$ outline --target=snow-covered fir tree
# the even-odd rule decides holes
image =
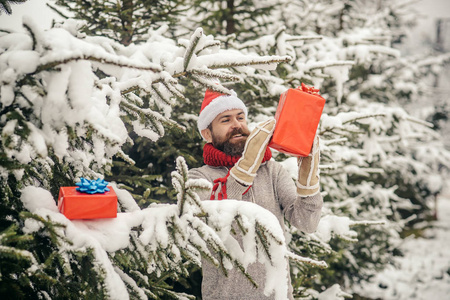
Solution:
[[[2,33],[0,37],[1,123],[1,272],[0,293],[12,292],[18,296],[79,298],[94,295],[107,298],[191,298],[198,283],[189,273],[200,267],[200,255],[215,260],[214,251],[223,258],[214,263],[225,272],[231,266],[244,270],[256,253],[239,256],[224,242],[229,233],[220,230],[244,218],[242,234],[255,235],[255,224],[262,224],[272,238],[270,242],[253,239],[259,255],[272,251],[279,254],[267,262],[267,267],[282,266],[285,257],[292,258],[292,277],[296,295],[341,299],[356,281],[368,279],[388,262],[400,239],[401,231],[415,219],[424,220],[429,213],[430,200],[442,187],[442,169],[448,168],[449,154],[443,147],[439,137],[423,117],[407,111],[408,103],[415,102],[428,91],[419,82],[440,64],[449,61],[449,56],[405,58],[395,48],[414,15],[405,1],[280,1],[158,1],[158,6],[152,1],[93,1],[89,7],[74,1],[55,1],[65,9],[61,13],[84,21],[70,19],[45,31],[28,19],[23,23],[28,33]],[[250,108],[250,121],[256,122],[274,114],[280,93],[301,83],[313,84],[327,100],[319,131],[322,143],[321,184],[326,203],[317,233],[308,235],[290,228],[287,241],[262,210],[234,202],[223,204],[199,201],[194,190],[208,187],[206,183],[186,180],[187,168],[201,165],[201,140],[195,125],[204,89],[208,86],[224,92],[234,89]],[[71,185],[81,176],[109,178],[116,182],[121,213],[117,219],[103,222],[69,221],[56,211],[55,201],[59,187]],[[293,175],[297,173],[295,160],[277,152],[276,157]],[[224,218],[220,224],[208,217],[224,210],[234,211],[233,219]],[[282,300],[281,285],[272,290]],[[278,276],[272,268],[267,274]]]
[[[1,99],[2,151],[1,179],[2,208],[2,294],[15,297],[58,298],[77,298],[92,295],[109,298],[179,298],[185,295],[172,291],[170,283],[181,276],[188,277],[188,265],[199,264],[201,254],[212,258],[210,251],[219,252],[223,257],[220,263],[224,271],[235,264],[245,272],[245,262],[228,251],[219,237],[186,203],[202,211],[200,202],[192,191],[209,186],[203,182],[188,182],[184,160],[177,163],[180,175],[174,175],[173,183],[178,196],[178,206],[161,206],[149,208],[148,219],[127,191],[117,188],[121,214],[117,219],[103,222],[71,222],[58,212],[55,200],[60,186],[72,186],[79,177],[102,177],[110,172],[113,155],[133,163],[120,147],[131,139],[128,134],[127,126],[137,135],[156,141],[167,127],[183,127],[170,119],[171,102],[185,98],[177,78],[192,73],[206,83],[214,84],[209,78],[234,77],[227,69],[235,65],[272,68],[279,62],[288,60],[287,56],[269,56],[247,55],[222,51],[212,36],[205,36],[200,28],[188,39],[180,39],[178,46],[173,40],[163,37],[160,32],[153,32],[146,43],[126,47],[106,37],[87,36],[79,31],[82,22],[69,20],[45,31],[29,19],[24,19],[25,33],[7,33],[0,36],[2,81]],[[282,261],[288,252],[284,241],[277,239],[276,243],[281,247]],[[267,232],[267,236],[277,237],[266,224],[257,228]],[[189,224],[180,224],[182,216],[189,216]],[[213,84],[215,88],[228,93],[227,88]],[[214,207],[207,215],[214,216]],[[143,95],[153,95],[144,99]]]
[[[433,127],[407,108],[408,102],[414,104],[428,92],[422,81],[449,59],[446,53],[434,58],[426,55],[414,58],[402,57],[396,47],[401,41],[407,26],[412,25],[417,14],[411,1],[293,1],[278,1],[272,12],[252,18],[248,24],[265,23],[266,27],[241,26],[239,32],[219,37],[223,30],[214,29],[227,27],[223,20],[234,16],[218,19],[209,30],[230,47],[242,51],[290,55],[294,59],[288,64],[282,64],[274,71],[260,71],[256,74],[249,74],[243,81],[247,83],[240,91],[256,111],[264,115],[272,115],[279,93],[288,87],[295,87],[304,81],[320,89],[327,101],[320,127],[322,142],[322,182],[326,203],[321,225],[335,227],[335,239],[330,236],[294,234],[291,246],[298,251],[327,258],[330,266],[312,281],[304,267],[293,273],[297,287],[312,286],[323,289],[337,281],[348,290],[354,282],[368,279],[390,260],[404,228],[429,217],[434,197],[442,188],[443,178],[448,169],[448,152],[443,146],[442,140]],[[198,20],[213,19],[214,11],[230,5],[230,0],[212,3],[207,2],[194,14]],[[250,1],[239,3],[241,13],[253,6],[264,5]],[[296,177],[295,159],[287,159],[284,163]],[[268,84],[252,81],[256,77],[273,78]],[[339,234],[338,223],[348,230],[343,234]],[[360,226],[364,224],[376,224],[381,221],[384,226]],[[311,276],[317,275],[317,270],[313,270]],[[282,154],[276,159],[285,160]],[[238,45],[233,45],[233,41],[239,41]],[[261,117],[253,115],[255,121]]]

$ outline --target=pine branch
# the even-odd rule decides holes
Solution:
[[[259,223],[260,222],[255,222],[255,232],[257,236],[259,241],[263,247],[265,253],[269,259],[270,263],[273,264],[271,255],[270,250],[270,245],[268,240],[265,234],[264,229]]]
[[[426,127],[430,128],[434,128],[434,125],[432,123],[428,122],[425,121],[417,118],[415,118],[411,116],[407,116],[406,120],[407,120],[414,123],[419,124]]]
[[[32,50],[36,50],[37,40],[35,34],[32,29],[28,24],[24,23],[23,22],[23,27],[27,30],[30,35],[30,36],[32,39]]]
[[[274,34],[274,40],[277,41],[278,41],[278,39],[282,36],[280,35],[285,34],[286,30],[286,26],[281,26]]]
[[[237,214],[234,218],[239,228],[243,234],[244,235],[248,233],[250,231],[243,225],[242,220],[242,216],[239,214]]]
[[[324,69],[328,67],[347,67],[352,66],[355,64],[354,61],[325,61],[323,62],[319,62],[309,63],[306,68],[307,71],[312,71],[318,69]]]
[[[287,63],[291,61],[291,57],[287,56],[263,56],[259,57],[254,57],[252,58],[246,57],[240,62],[232,61],[236,58],[231,59],[228,57],[223,57],[220,61],[212,62],[207,66],[210,68],[215,69],[233,67],[247,66],[264,65],[276,64],[283,63]]]
[[[361,226],[376,225],[387,225],[387,222],[383,220],[376,221],[372,221],[366,220],[364,221],[351,221],[349,225],[351,227],[358,226],[363,225]]]
[[[354,123],[360,120],[371,118],[382,117],[386,117],[386,113],[378,113],[374,114],[358,114],[357,116],[351,117],[346,118],[348,119],[340,120],[341,125],[342,124],[343,125],[351,123]],[[361,131],[351,130],[347,128],[326,127],[325,129],[320,131],[318,135],[323,135],[328,132],[334,132],[334,130],[341,130],[353,133],[360,134],[365,132],[366,131]],[[339,115],[336,116],[332,118],[339,118]]]
[[[50,3],[46,3],[47,8],[48,7],[55,12],[64,19],[69,19],[69,16],[68,16],[60,10],[55,7],[51,4]]]
[[[73,56],[58,60],[50,61],[40,65],[35,69],[37,70],[31,74],[36,74],[41,72],[47,70],[54,68],[59,65],[64,64],[75,61],[81,60],[85,60],[97,62],[108,65],[113,65],[120,68],[128,68],[145,71],[158,72],[162,71],[161,67],[155,64],[147,66],[138,65],[131,62],[126,63],[118,61],[118,59],[114,60],[110,60],[109,58],[92,56],[94,55],[78,54],[80,55],[73,55]],[[44,61],[46,59],[41,59]]]
[[[201,69],[196,68],[192,68],[189,72],[195,75],[200,77],[200,76],[212,78],[219,78],[223,80],[238,81],[242,80],[240,76],[229,73],[227,73],[221,70]]]
[[[363,119],[373,118],[380,117],[386,117],[386,113],[377,113],[375,114],[363,114],[359,116],[352,118],[351,118],[347,120],[342,122],[343,125],[349,123],[353,123]]]
[[[328,268],[328,266],[326,262],[324,261],[320,261],[309,258],[303,257],[299,255],[293,253],[289,251],[288,251],[286,255],[286,256],[288,259],[296,261],[296,262],[309,264],[317,267],[324,268]]]
[[[286,42],[304,41],[309,41],[322,40],[323,38],[323,36],[292,36],[292,35],[287,38],[286,37]]]
[[[202,204],[200,199],[196,193],[195,191],[191,190],[190,189],[192,189],[188,186],[188,182],[186,185],[189,189],[190,190],[187,190],[186,193],[189,197],[189,201],[190,199],[200,210],[200,214],[203,215],[207,215],[205,211],[203,209]],[[200,190],[198,187],[197,190]],[[203,189],[202,187],[201,189]]]
[[[167,80],[165,80],[161,82],[164,87],[173,95],[174,95],[179,98],[186,101],[187,100],[186,97],[174,86],[178,83],[177,82],[174,78],[170,77],[170,82]],[[169,101],[169,104],[170,102],[172,107],[173,103]]]
[[[218,262],[214,257],[210,256],[212,255],[207,254],[206,258],[215,264],[215,265],[220,267],[225,274],[227,274],[226,268],[223,264],[223,259],[227,259],[229,261],[240,270],[243,274],[250,282],[254,287],[258,287],[257,283],[251,277],[240,262],[232,257],[224,246],[221,240],[213,235],[206,235],[200,227],[200,225],[205,226],[204,228],[210,228],[206,224],[199,220],[198,219],[195,226],[191,221],[190,224],[200,235],[203,240],[219,255],[220,258]],[[201,250],[202,254],[205,252]]]
[[[258,222],[254,223],[259,227],[264,230],[264,232],[268,234],[268,236],[272,239],[279,245],[283,245],[283,241],[278,237],[274,235],[271,231]]]
[[[344,143],[348,142],[348,138],[344,137],[343,138],[339,138],[328,140],[321,141],[323,144],[328,146],[331,145],[335,145]]]
[[[114,271],[118,274],[124,283],[130,288],[138,294],[141,299],[145,299],[147,298],[146,294],[143,289],[141,289],[133,278],[128,275],[119,268],[118,267],[114,267]],[[151,294],[155,295],[152,293],[151,293]]]
[[[188,170],[187,165],[184,158],[180,156],[176,160],[176,171],[171,173],[172,179],[172,183],[177,192],[179,216],[180,217],[184,214],[185,206],[191,202],[200,210],[201,214],[206,214],[203,208],[200,200],[198,196],[195,192],[195,190],[202,190],[209,189],[211,185],[202,182],[198,180],[192,180],[188,179]]]
[[[0,245],[0,256],[2,260],[11,260],[11,259],[17,262],[22,261],[27,261],[27,262],[30,266],[32,265],[36,265],[38,264],[33,254],[30,252],[26,250],[22,250],[18,249],[15,247]]]
[[[116,154],[114,154],[118,157],[119,157],[124,160],[127,164],[131,165],[135,165],[135,161],[121,149],[120,148]]]
[[[200,28],[198,28],[191,37],[190,42],[188,46],[184,55],[183,66],[183,71],[187,71],[193,55],[199,42],[203,35],[203,30]]]
[[[203,77],[192,74],[190,74],[190,78],[195,82],[196,82],[202,86],[204,86],[213,91],[229,95],[231,95],[231,91],[228,89],[219,84],[216,84],[217,82]]]
[[[210,251],[205,251],[202,246],[198,244],[196,240],[191,237],[189,239],[190,244],[199,252],[202,257],[206,259],[215,266],[218,267],[220,265],[218,261],[215,257],[211,255]],[[211,249],[215,249],[214,245],[211,241],[207,240],[203,234],[204,233],[199,233],[199,237],[203,240],[205,240],[205,242]],[[192,229],[196,230],[197,229],[193,227],[193,223],[192,222],[188,222],[188,224]]]
[[[54,245],[61,245],[62,242],[67,243],[70,245],[74,244],[73,243],[62,235],[62,233],[58,233],[56,229],[64,229],[67,227],[63,224],[52,221],[49,217],[47,220],[40,216],[36,214],[25,211],[21,211],[19,215],[21,218],[25,219],[29,218],[39,222],[43,224],[49,234],[49,237]]]
[[[197,49],[195,53],[197,56],[201,54],[201,52],[209,48],[218,47],[220,47],[220,41],[214,40],[210,41],[207,41],[203,47]]]
[[[120,105],[121,105],[124,110],[133,115],[136,119],[140,120],[140,123],[144,125],[147,121],[151,123],[152,127],[159,136],[164,136],[164,128],[162,125],[173,128],[177,128],[184,131],[184,128],[176,122],[172,120],[165,117],[159,113],[153,110],[149,109],[144,109],[137,106],[129,102],[125,101],[121,101]]]

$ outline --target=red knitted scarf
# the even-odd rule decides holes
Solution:
[[[204,163],[208,165],[216,167],[220,166],[231,167],[239,160],[241,156],[232,156],[228,155],[221,151],[215,148],[211,143],[206,143],[203,149],[203,153]],[[272,156],[271,150],[267,147],[262,161],[263,162],[270,160]]]
[[[221,151],[215,148],[211,143],[206,143],[203,149],[203,153],[204,163],[210,166],[218,167],[219,166],[232,167],[239,160],[241,156],[232,156],[228,155]],[[230,172],[228,171],[227,175],[222,178],[218,178],[214,180],[214,184],[211,195],[210,200],[215,200],[215,192],[221,184],[221,190],[218,195],[218,200],[227,199],[226,186],[226,182]],[[269,148],[267,146],[262,162],[265,162],[271,159],[272,154]],[[248,191],[250,187],[244,192],[244,194]]]

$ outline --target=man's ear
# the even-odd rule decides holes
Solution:
[[[212,141],[212,134],[210,129],[208,128],[201,130],[201,134],[204,139],[209,143],[213,142]]]

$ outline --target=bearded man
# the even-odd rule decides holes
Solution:
[[[278,162],[271,160],[272,154],[267,146],[275,128],[275,122],[273,118],[259,124],[251,133],[247,126],[247,108],[234,92],[230,96],[207,90],[202,105],[198,121],[198,128],[203,138],[207,141],[203,150],[204,166],[189,170],[189,178],[195,179],[203,178],[214,184],[212,190],[199,193],[200,199],[204,200],[209,199],[213,200],[232,199],[253,202],[272,212],[279,220],[280,224],[284,229],[284,218],[300,230],[309,233],[316,231],[320,216],[323,202],[319,185],[319,156],[318,138],[316,138],[309,157],[298,157],[299,172],[296,184],[285,169]],[[223,299],[251,299],[258,300],[275,298],[273,294],[268,296],[264,294],[265,268],[261,263],[256,262],[248,266],[247,271],[260,287],[255,289],[240,271],[233,268],[226,277],[220,270],[204,259],[202,266],[202,300]],[[292,287],[289,283],[288,298],[292,299]]]

